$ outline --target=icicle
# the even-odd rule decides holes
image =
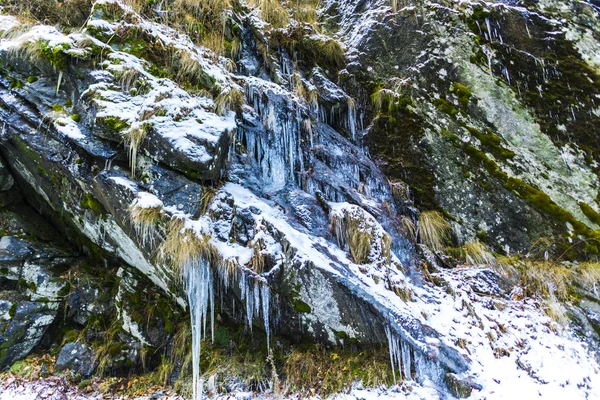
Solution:
[[[410,380],[412,379],[411,374],[411,363],[410,346],[405,341],[401,341],[402,353],[402,360],[403,372],[405,379]]]
[[[489,40],[492,41],[493,39],[492,33],[491,30],[489,18],[485,18],[486,27],[488,32]]]
[[[63,74],[63,70],[59,71],[58,82],[57,81],[56,93],[58,96],[62,82]]]
[[[394,351],[393,347],[394,337],[393,339],[389,326],[385,326],[385,331],[388,341],[389,350],[390,362],[392,368],[393,376],[393,384],[397,383],[396,378],[395,370],[394,355]]]
[[[185,263],[183,267],[183,274],[185,285],[185,289],[190,310],[190,315],[192,331],[192,350],[193,372],[193,400],[200,400],[202,393],[202,382],[200,378],[200,356],[203,325],[205,333],[206,314],[209,300],[211,304],[211,318],[214,322],[214,296],[212,272],[207,261],[203,260],[195,259]]]
[[[267,345],[270,353],[270,333],[269,318],[270,306],[269,308],[270,302],[270,289],[267,283],[261,285],[260,291],[261,289],[262,306],[263,322],[267,338]]]

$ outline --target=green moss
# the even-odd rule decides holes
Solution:
[[[94,213],[99,214],[103,214],[107,213],[104,207],[93,195],[89,193],[85,193],[80,203],[80,206],[85,209],[88,209],[94,211]]]
[[[19,80],[15,78],[11,77],[9,79],[9,84],[10,88],[15,89],[19,89],[24,87],[24,83]]]
[[[36,76],[30,76],[27,78],[27,82],[30,84],[37,82],[39,78]]]
[[[215,331],[214,341],[215,347],[228,348],[233,337],[230,331],[225,327],[221,325],[218,325]]]
[[[27,362],[23,360],[20,360],[13,363],[10,368],[10,372],[15,375],[20,376],[24,374],[25,373],[25,369],[29,366]]]
[[[452,92],[458,97],[459,103],[463,109],[467,110],[470,99],[472,96],[471,91],[464,85],[457,82],[452,83]]]
[[[306,303],[298,299],[295,299],[294,302],[294,307],[297,312],[302,313],[309,313],[312,311],[311,306]]]
[[[595,211],[592,207],[587,204],[583,202],[580,202],[579,205],[583,213],[594,223],[598,225],[600,225],[600,214]]]
[[[11,306],[8,313],[9,313],[9,315],[12,319],[15,316],[18,303],[14,302]]]
[[[78,385],[78,389],[82,390],[88,387],[92,384],[92,381],[88,379],[81,381]]]
[[[502,146],[502,139],[487,128],[484,133],[480,132],[475,128],[465,125],[468,131],[474,136],[481,142],[482,147],[492,154],[497,158],[504,160],[511,159],[515,157],[515,153],[508,149]]]
[[[61,43],[55,46],[50,46],[49,42],[41,41],[37,43],[40,51],[41,57],[43,59],[51,65],[58,70],[65,70],[68,64],[69,57],[64,51],[69,49],[70,45],[66,43]]]
[[[451,116],[454,116],[459,113],[459,110],[455,108],[453,104],[449,101],[447,100],[442,98],[438,98],[433,101],[434,106],[435,106],[441,111]]]
[[[66,343],[75,342],[81,335],[81,331],[73,329],[74,330],[68,330],[68,331],[64,333],[62,342],[66,344]]]
[[[62,106],[58,104],[53,104],[52,109],[55,112],[63,112],[64,110],[63,106]]]
[[[103,124],[114,132],[119,133],[129,128],[131,126],[126,122],[117,117],[111,116],[109,116],[99,119]]]
[[[71,117],[71,119],[75,122],[79,123],[81,120],[81,118],[79,114],[72,114]]]
[[[70,293],[71,287],[70,283],[67,282],[57,293],[58,296],[62,297],[66,296]]]

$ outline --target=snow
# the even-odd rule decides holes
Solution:
[[[80,140],[85,138],[85,135],[81,131],[77,123],[70,118],[59,117],[54,121],[54,125],[58,132],[71,139],[76,140]]]
[[[138,192],[137,197],[132,204],[132,207],[144,209],[161,208],[163,207],[163,202],[159,198],[152,194],[147,192]]]

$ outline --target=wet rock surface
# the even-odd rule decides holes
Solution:
[[[447,331],[433,290],[420,273],[436,262],[414,243],[422,233],[418,213],[436,210],[452,223],[453,233],[447,244],[484,243],[503,256],[529,250],[543,238],[552,243],[542,256],[563,253],[578,257],[592,256],[598,220],[597,140],[590,133],[599,120],[592,98],[599,93],[597,73],[590,69],[582,41],[567,41],[568,31],[551,35],[547,48],[544,32],[569,29],[562,21],[547,21],[511,4],[423,3],[394,10],[387,3],[325,1],[321,13],[344,44],[345,69],[334,62],[316,66],[297,59],[281,38],[293,31],[266,32],[259,19],[236,16],[235,28],[243,31],[239,66],[194,44],[188,37],[114,1],[97,2],[83,32],[64,33],[42,25],[28,37],[3,39],[0,87],[0,205],[3,209],[0,245],[0,370],[38,347],[60,346],[56,367],[88,376],[96,369],[118,376],[158,367],[171,347],[179,325],[191,316],[195,337],[217,319],[295,342],[312,341],[329,346],[387,346],[401,379],[432,380],[462,399],[481,387],[470,376],[473,367],[468,339]],[[506,331],[503,324],[489,328],[468,304],[475,296],[489,298],[484,308],[493,314],[500,303],[512,301],[516,282],[491,269],[474,269],[457,273],[460,285],[441,284],[486,336],[497,359],[511,353],[493,342]],[[585,294],[572,309],[582,335],[592,340],[598,337],[598,297]],[[51,47],[53,58],[27,56],[12,48],[26,41]],[[572,20],[581,30],[596,26],[597,9],[582,5],[588,16]],[[561,85],[561,77],[587,76],[588,84],[576,79],[570,92]],[[565,115],[543,101],[542,92],[564,106]],[[528,41],[520,17],[536,22]],[[270,50],[265,37],[277,34],[281,43]],[[308,41],[331,40],[316,32]],[[203,293],[202,303],[189,293]],[[561,59],[549,60],[553,50]]]

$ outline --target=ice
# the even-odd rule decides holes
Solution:
[[[410,344],[403,340],[391,330],[389,326],[386,326],[385,331],[388,341],[390,362],[392,367],[394,382],[397,382],[396,377],[396,371],[398,371],[398,378],[406,380],[412,380],[412,375],[411,370],[412,366],[411,357],[411,349]]]
[[[211,308],[211,319],[214,323],[214,301],[213,280],[212,271],[208,262],[202,259],[192,259],[185,263],[183,267],[183,275],[186,293],[188,300],[192,331],[192,349],[193,371],[193,400],[200,400],[202,397],[202,390],[203,382],[200,378],[200,355],[202,338],[206,335],[206,324],[207,312],[209,304]],[[212,334],[214,340],[214,325]]]
[[[261,291],[262,313],[263,315],[263,323],[267,338],[267,344],[270,349],[270,327],[269,323],[270,311],[270,289],[268,284],[262,284],[260,289]]]

